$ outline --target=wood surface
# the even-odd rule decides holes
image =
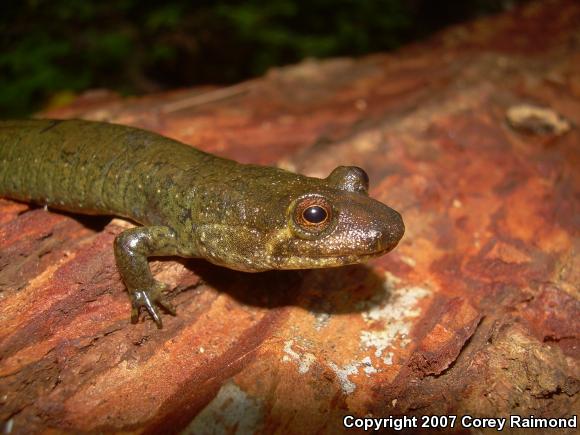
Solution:
[[[114,264],[112,239],[129,224],[123,221],[60,213],[0,199],[0,424],[11,433],[110,432],[137,433],[341,433],[343,415],[386,417],[443,414],[490,416],[527,415],[561,417],[578,414],[580,381],[580,237],[580,3],[572,0],[537,1],[504,14],[453,27],[431,38],[395,52],[356,59],[306,60],[300,64],[271,70],[265,76],[227,88],[188,89],[137,98],[123,98],[106,91],[91,91],[66,107],[41,114],[45,117],[102,120],[150,129],[214,153],[241,161],[273,165],[314,176],[326,176],[337,165],[358,165],[369,171],[372,195],[402,212],[407,232],[396,251],[365,265],[326,270],[245,274],[223,269],[199,260],[164,258],[152,262],[156,277],[175,286],[169,297],[177,307],[178,317],[165,316],[163,331],[148,320],[132,326],[129,322],[130,303]]]

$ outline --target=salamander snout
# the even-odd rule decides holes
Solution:
[[[342,221],[339,225],[338,231],[344,233],[349,238],[353,253],[364,255],[378,256],[387,253],[397,246],[405,231],[405,227],[401,215],[396,211],[384,204],[368,197],[360,197],[357,204],[352,197],[343,207]]]
[[[382,220],[380,224],[380,229],[377,233],[376,242],[376,252],[387,252],[393,249],[398,243],[404,235],[405,228],[403,220],[400,214],[396,211],[385,206],[388,210],[385,214],[386,216]]]

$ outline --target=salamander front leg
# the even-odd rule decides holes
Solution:
[[[163,292],[168,286],[157,281],[152,277],[147,258],[151,256],[176,255],[176,244],[174,231],[165,226],[149,226],[147,227],[138,227],[127,230],[118,235],[115,240],[114,249],[117,266],[130,295],[132,306],[131,322],[137,323],[141,308],[144,307],[149,313],[159,328],[163,328],[159,307],[175,316],[175,310],[171,304],[165,300]]]

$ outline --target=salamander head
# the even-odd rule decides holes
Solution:
[[[242,184],[238,189],[244,195],[233,204],[229,214],[232,218],[222,219],[219,224],[210,224],[203,227],[202,244],[206,258],[215,263],[239,270],[254,271],[273,269],[302,269],[339,266],[357,263],[385,254],[396,246],[404,234],[404,224],[399,213],[380,202],[368,197],[368,175],[358,167],[339,166],[325,179],[301,176],[272,168],[269,173],[260,172],[254,177],[250,189]]]

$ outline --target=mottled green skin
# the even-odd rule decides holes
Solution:
[[[115,254],[118,268],[130,293],[133,305],[132,320],[136,321],[141,307],[145,307],[160,326],[161,321],[156,304],[174,312],[162,296],[164,285],[153,280],[146,257],[163,255],[204,258],[216,264],[239,270],[253,272],[274,269],[291,269],[338,266],[360,262],[387,252],[396,246],[405,231],[400,214],[368,196],[368,180],[364,171],[354,167],[337,167],[327,179],[306,177],[275,168],[241,164],[211,155],[157,134],[125,126],[77,120],[58,121],[46,120],[0,121],[0,196],[31,202],[73,212],[124,216],[144,225],[123,232],[115,239]],[[323,201],[329,206],[332,212],[328,221],[321,227],[305,226],[297,220],[295,209],[305,201]]]

